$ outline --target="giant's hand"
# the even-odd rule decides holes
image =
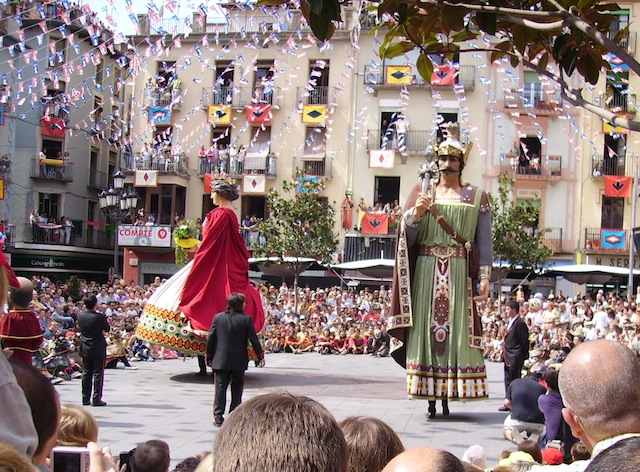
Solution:
[[[480,282],[479,286],[478,295],[474,297],[473,298],[474,301],[479,302],[485,301],[488,299],[489,291],[489,280],[487,279],[482,279]]]
[[[430,208],[432,205],[432,197],[425,193],[420,192],[417,198],[416,203],[413,209],[413,216],[417,218],[421,218]]]

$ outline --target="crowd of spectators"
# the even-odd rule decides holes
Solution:
[[[356,289],[335,287],[323,289],[300,288],[296,294],[288,285],[278,286],[264,286],[261,291],[265,305],[266,321],[261,336],[266,352],[276,354],[317,352],[323,355],[355,355],[388,356],[393,341],[386,332],[385,321],[390,303],[390,291],[386,285]],[[86,294],[96,293],[98,301],[97,309],[107,314],[111,327],[109,335],[108,367],[117,368],[121,362],[127,368],[134,370],[136,362],[179,358],[180,353],[146,343],[135,336],[135,328],[145,303],[163,281],[157,276],[153,282],[142,286],[118,280],[109,285],[81,280],[75,294],[67,283],[55,283],[45,277],[33,276],[38,296],[33,303],[46,340],[36,365],[55,383],[78,377],[79,365],[75,319],[84,308],[82,299]],[[543,380],[541,395],[557,396],[562,403],[557,385],[557,374],[569,352],[586,341],[604,339],[618,342],[630,348],[637,356],[640,352],[640,302],[599,291],[584,296],[566,297],[561,293],[526,297],[519,289],[514,295],[521,303],[521,314],[530,329],[530,356],[524,367],[538,381]],[[548,452],[553,438],[538,434],[531,437],[524,436],[515,442],[519,450],[517,454],[506,447],[500,461],[501,467],[509,467],[515,464],[558,463],[589,455],[580,441],[559,455]],[[500,304],[493,300],[480,307],[484,333],[484,355],[487,361],[500,361],[506,322],[504,298]],[[475,445],[461,458],[482,467],[487,467],[482,447]],[[175,470],[193,470],[200,458],[191,460],[191,466]],[[544,402],[538,401],[546,423],[547,415]],[[496,468],[493,470],[524,470],[522,469]]]

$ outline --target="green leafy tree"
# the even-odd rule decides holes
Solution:
[[[492,219],[494,259],[499,263],[498,274],[499,286],[503,285],[502,280],[508,272],[517,268],[532,271],[538,273],[547,266],[548,260],[553,254],[553,250],[543,245],[543,239],[547,228],[538,228],[540,210],[539,206],[528,204],[517,204],[510,196],[515,181],[504,174],[498,176],[499,187],[497,195],[489,194]]]
[[[335,203],[329,203],[320,196],[320,192],[326,188],[325,180],[305,177],[304,173],[298,170],[292,181],[282,181],[282,192],[272,188],[267,195],[268,217],[259,223],[259,230],[264,242],[253,247],[255,258],[268,256],[277,258],[277,263],[282,265],[294,278],[294,289],[297,289],[298,276],[310,265],[305,259],[311,258],[326,263],[330,262],[338,244],[337,234],[334,233],[335,219]],[[297,299],[295,309],[297,310]]]
[[[640,75],[640,64],[621,44],[629,35],[628,27],[619,30],[612,39],[610,33],[619,5],[602,0],[548,0],[536,1],[496,0],[470,1],[446,0],[381,0],[368,7],[378,18],[377,30],[385,35],[379,49],[379,57],[388,59],[401,56],[414,49],[421,51],[416,65],[421,76],[429,81],[434,70],[430,55],[441,56],[451,59],[462,53],[489,52],[491,62],[507,57],[513,68],[520,64],[556,82],[565,101],[594,113],[618,126],[640,131],[640,121],[634,121],[623,115],[617,115],[601,104],[583,96],[583,86],[572,86],[568,78],[576,72],[589,83],[595,84],[603,70],[615,73],[605,57],[610,51],[636,74]],[[300,9],[318,40],[324,41],[332,37],[335,22],[342,21],[341,6],[348,3],[341,0],[300,0]],[[261,5],[286,5],[290,0],[258,0]],[[480,47],[469,47],[471,40],[478,40]]]

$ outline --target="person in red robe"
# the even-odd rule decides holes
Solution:
[[[11,288],[9,299],[10,310],[0,320],[0,337],[3,349],[9,349],[13,351],[12,358],[23,362],[32,366],[32,354],[38,350],[43,341],[42,328],[30,304],[33,296],[34,286],[29,279],[22,277],[16,278],[11,269],[5,264],[2,269],[9,272],[9,281]],[[2,257],[6,260],[3,253]]]
[[[355,206],[355,203],[352,196],[352,191],[348,188],[345,194],[345,198],[342,203],[342,229],[349,230],[353,228],[353,210]]]
[[[240,197],[236,186],[223,180],[211,183],[212,192],[211,197],[216,208],[207,215],[203,235],[203,239],[196,252],[191,269],[181,293],[179,308],[187,317],[195,334],[206,337],[211,325],[214,315],[225,311],[228,297],[233,292],[243,293],[246,298],[246,313],[252,317],[256,331],[260,331],[264,324],[265,317],[259,292],[251,283],[248,276],[249,265],[248,261],[249,255],[240,233],[238,220],[232,207],[232,202]]]

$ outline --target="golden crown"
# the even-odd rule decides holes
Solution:
[[[447,156],[455,156],[466,164],[467,159],[472,146],[470,145],[466,147],[459,141],[460,129],[458,123],[448,123],[441,126],[445,134],[445,138],[443,142],[438,145],[435,151],[436,157]]]

